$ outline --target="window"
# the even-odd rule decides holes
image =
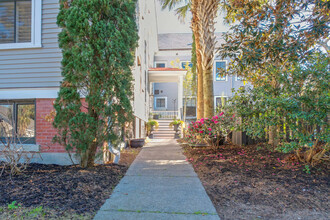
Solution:
[[[167,108],[166,98],[165,97],[159,98],[161,97],[156,97],[155,100],[155,108]]]
[[[154,94],[157,95],[159,94],[159,90],[154,90]]]
[[[166,67],[166,63],[164,62],[156,62],[155,65],[156,68],[165,68]]]
[[[187,107],[196,107],[196,98],[184,98],[183,100],[183,104],[184,106],[186,101],[187,103]]]
[[[186,68],[188,64],[189,68],[192,68],[193,65],[192,62],[188,61],[182,61],[181,63],[181,67],[182,69],[186,69]]]
[[[227,79],[227,78],[223,71],[226,70],[226,61],[216,61],[215,64],[215,80],[218,81],[226,81]]]
[[[35,144],[35,103],[31,101],[25,101],[23,102],[14,102],[0,103],[0,139],[6,141],[7,138],[18,138],[22,144]]]
[[[16,48],[37,47],[41,47],[41,0],[0,0],[0,49],[12,49]]]
[[[225,105],[226,105],[228,98],[229,97],[223,96],[215,96],[215,101],[214,106],[215,104],[215,109],[217,109],[221,108]]]
[[[197,116],[197,112],[196,103],[197,103],[196,98],[193,97],[189,98],[184,98],[183,101],[183,106],[184,106],[186,102],[186,117],[189,118],[195,118]]]

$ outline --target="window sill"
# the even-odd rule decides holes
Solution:
[[[22,144],[21,146],[23,147],[23,151],[30,152],[39,152],[40,150],[40,145],[34,144]],[[4,148],[3,146],[0,146],[0,150],[1,152]]]
[[[25,43],[12,43],[8,44],[0,44],[0,50],[4,50],[19,49],[27,49],[42,48],[42,45],[41,44]]]

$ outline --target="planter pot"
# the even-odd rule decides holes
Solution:
[[[179,129],[180,124],[175,124],[177,125],[173,125],[174,129],[174,131],[178,131]]]
[[[181,135],[179,133],[175,133],[175,137],[173,138],[177,139],[181,138]]]
[[[155,114],[157,115],[153,115],[153,119],[159,119],[159,115]]]
[[[154,137],[153,133],[152,135],[151,133],[148,137],[151,139],[155,138]]]
[[[145,139],[132,139],[131,138],[130,143],[131,148],[137,148],[142,147],[145,143]]]

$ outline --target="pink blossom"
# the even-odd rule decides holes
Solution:
[[[209,131],[212,131],[212,128],[208,128]]]
[[[214,121],[215,124],[220,123],[218,121]]]
[[[199,133],[203,133],[203,131],[199,131]]]
[[[218,115],[221,116],[225,113],[223,112],[222,112]]]
[[[208,134],[211,135],[211,133]]]

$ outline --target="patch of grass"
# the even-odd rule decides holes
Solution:
[[[45,208],[41,206],[35,207],[29,207],[31,208],[24,207],[20,204],[16,204],[16,202],[12,202],[12,203],[7,205],[7,207],[0,207],[0,219],[3,220],[33,220],[37,219],[40,220],[46,220],[50,219],[57,220],[65,220],[69,219],[74,220],[89,220],[93,219],[94,213],[88,214],[81,214],[71,213],[67,212],[60,215],[54,210]]]
[[[218,215],[215,213],[209,213],[198,211],[192,213],[182,212],[167,212],[155,211],[135,210],[130,210],[118,209],[115,211],[122,212],[127,212],[144,213],[157,213],[172,214],[189,215]]]

